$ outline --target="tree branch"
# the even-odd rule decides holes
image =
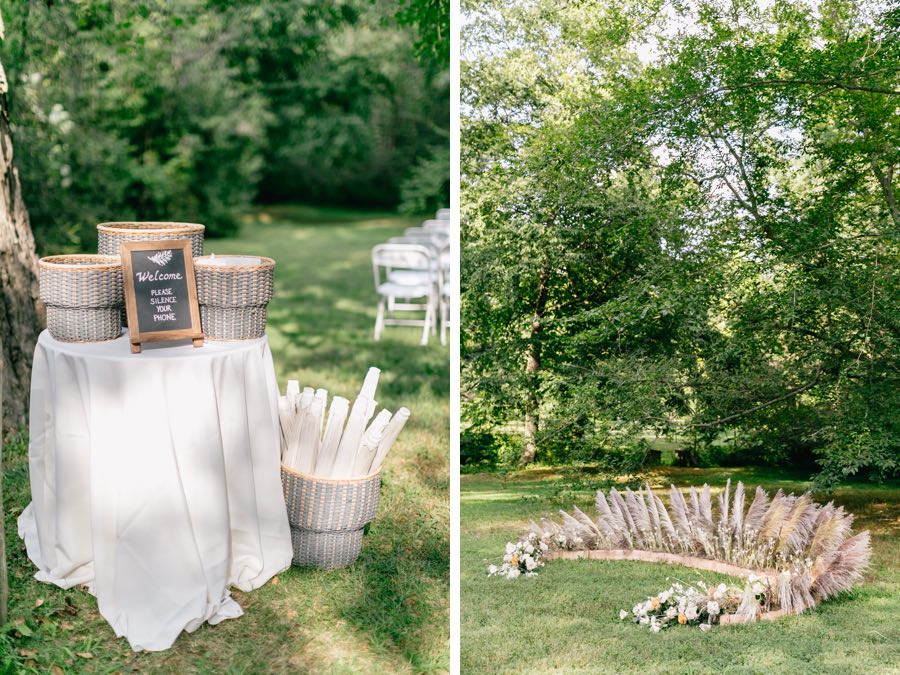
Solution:
[[[691,103],[699,99],[717,94],[756,88],[775,88],[797,86],[813,86],[842,89],[846,91],[855,91],[893,96],[900,96],[900,90],[889,89],[872,86],[860,85],[833,79],[822,79],[818,80],[798,78],[799,79],[770,79],[758,80],[739,84],[722,86],[704,91],[681,100],[669,108],[670,111]]]
[[[782,395],[768,401],[731,415],[708,422],[683,424],[677,424],[673,421],[666,418],[652,417],[644,418],[648,420],[665,422],[673,426],[678,426],[684,428],[709,428],[721,425],[759,411],[780,402],[794,397],[810,389],[818,383],[818,376],[810,382],[801,386],[791,390]]]

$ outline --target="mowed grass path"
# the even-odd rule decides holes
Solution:
[[[575,471],[532,469],[500,476],[480,474],[461,477],[461,645],[462,673],[528,672],[671,673],[900,673],[900,624],[897,620],[900,597],[900,486],[856,484],[838,490],[832,498],[857,516],[855,529],[869,529],[873,535],[873,562],[863,586],[804,615],[747,626],[717,627],[707,634],[695,629],[671,629],[653,635],[647,628],[618,620],[618,611],[667,588],[674,577],[687,582],[727,578],[686,568],[630,562],[576,560],[548,562],[536,578],[510,580],[486,577],[486,565],[501,562],[504,544],[524,534],[528,519],[551,515],[575,505],[592,515],[595,488],[611,486],[597,477]],[[744,481],[748,488],[760,484],[772,493],[778,488],[798,494],[809,488],[804,476],[753,469],[672,469],[653,471],[647,476],[654,488],[708,484],[721,488],[727,479]]]
[[[349,569],[326,572],[290,569],[256,592],[233,592],[245,616],[183,635],[167,652],[134,654],[98,614],[95,599],[79,589],[65,591],[33,580],[34,570],[16,533],[15,520],[30,499],[25,442],[6,446],[5,517],[11,580],[11,619],[17,624],[0,643],[16,660],[11,672],[137,672],[208,673],[347,672],[430,672],[449,669],[449,350],[434,339],[428,347],[418,347],[419,332],[413,328],[388,328],[379,344],[372,341],[375,309],[370,248],[417,222],[388,215],[282,207],[259,212],[236,239],[207,241],[206,252],[260,254],[276,259],[276,294],[269,308],[268,332],[280,385],[288,378],[353,399],[370,365],[383,369],[377,396],[379,405],[394,411],[405,404],[413,414],[385,464],[381,499],[376,518],[366,536],[359,561]]]

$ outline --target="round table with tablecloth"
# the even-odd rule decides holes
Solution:
[[[114,341],[80,344],[56,341],[45,330],[36,346],[31,389],[29,462],[32,502],[19,517],[19,532],[38,571],[35,578],[66,588],[84,584],[97,598],[99,610],[120,637],[125,635],[134,649],[159,650],[169,648],[181,632],[241,615],[242,609],[229,595],[229,586],[252,591],[291,564],[292,549],[279,472],[280,454],[276,380],[267,338],[231,343],[207,341],[201,348],[160,343],[146,345],[142,354],[132,354],[126,334]]]

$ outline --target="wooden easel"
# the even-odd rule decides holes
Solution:
[[[126,312],[132,353],[141,353],[141,344],[147,342],[190,339],[196,349],[203,346],[204,336],[201,327],[199,304],[196,287],[191,244],[190,240],[165,240],[161,241],[147,241],[125,242],[120,245],[120,254],[123,266]],[[145,331],[140,328],[138,306],[139,300],[136,288],[132,256],[134,252],[161,251],[166,250],[182,250],[184,265],[176,269],[183,274],[187,289],[187,296],[181,300],[188,302],[191,327],[168,330]]]

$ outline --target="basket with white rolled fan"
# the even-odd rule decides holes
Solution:
[[[374,518],[380,494],[382,464],[410,415],[409,409],[401,408],[394,414],[384,409],[374,415],[377,404],[374,398],[380,371],[370,367],[358,396],[351,406],[349,399],[333,396],[328,406],[328,393],[325,389],[301,388],[296,380],[289,380],[285,394],[279,398],[279,414],[282,432],[282,460],[281,475],[291,532],[294,565],[330,569],[351,565],[359,556],[364,528]]]

